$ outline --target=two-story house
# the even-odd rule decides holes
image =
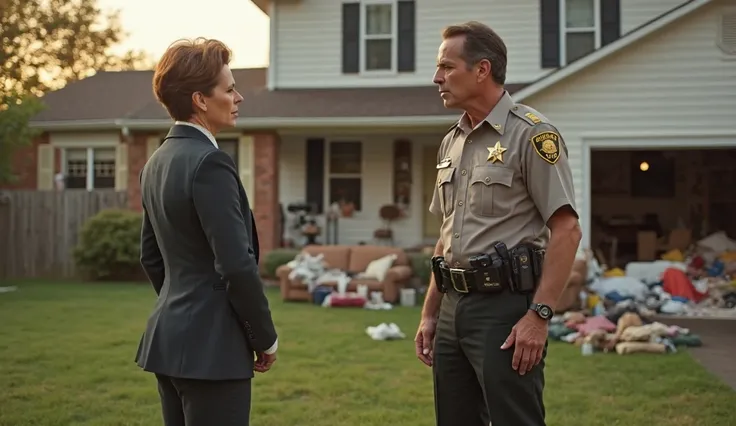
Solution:
[[[408,246],[436,241],[439,222],[426,211],[436,182],[436,153],[446,129],[460,117],[460,111],[445,109],[432,82],[441,30],[445,25],[478,19],[494,28],[504,40],[509,51],[507,89],[517,101],[533,106],[555,123],[566,141],[574,177],[578,206],[588,246],[592,227],[591,175],[596,149],[736,147],[736,3],[732,0],[471,0],[455,3],[437,0],[253,0],[270,18],[270,63],[267,70],[239,70],[235,80],[246,89],[237,128],[220,138],[229,145],[252,201],[266,250],[280,245],[282,210],[288,229],[292,215],[285,210],[290,203],[311,203],[323,214],[335,203],[352,203],[355,212],[339,220],[336,239],[340,243],[372,242],[374,230],[382,226],[379,209],[386,204],[400,204],[405,216],[393,224],[396,245]],[[172,122],[150,96],[150,74],[103,73],[46,96],[49,108],[33,120],[45,133],[31,154],[35,169],[27,177],[28,186],[51,190],[55,171],[65,171],[75,147],[81,186],[93,189],[96,177],[85,171],[97,169],[96,145],[114,147],[106,161],[113,165],[114,187],[130,192],[132,206],[139,206],[137,174]],[[146,81],[137,85],[143,102],[107,109],[93,103],[111,102],[98,91],[125,78]],[[610,201],[608,207],[614,210],[625,204]],[[70,105],[86,105],[78,115]]]

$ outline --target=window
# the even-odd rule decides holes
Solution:
[[[336,203],[340,204],[351,203],[354,205],[355,211],[360,211],[362,207],[362,142],[331,142],[329,146],[328,180],[329,190],[329,205]]]
[[[107,148],[67,148],[64,152],[65,160],[62,165],[64,174],[66,178],[66,188],[71,189],[85,189],[89,190],[98,189],[107,189],[115,187],[115,177],[116,167],[115,163],[116,151],[114,147]]]
[[[568,64],[586,55],[600,47],[601,34],[600,15],[600,0],[560,0],[562,3],[560,8],[561,26],[561,42],[560,40],[562,65]]]
[[[393,0],[375,0],[362,3],[363,11],[361,18],[362,67],[363,71],[391,71],[395,70],[396,28],[396,19]]]

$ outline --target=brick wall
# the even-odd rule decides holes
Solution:
[[[49,133],[43,133],[34,139],[31,145],[19,149],[14,153],[12,161],[13,172],[16,176],[18,180],[12,184],[0,184],[0,189],[12,189],[35,190],[37,187],[37,181],[38,173],[37,169],[38,159],[37,148],[39,144],[45,144],[49,143]],[[60,157],[58,148],[55,153],[56,172],[60,171]]]
[[[279,186],[279,149],[280,141],[278,135],[274,133],[260,133],[254,135],[254,180],[255,194],[248,196],[253,198],[255,219],[258,230],[261,258],[267,253],[281,245],[279,194],[278,190]]]
[[[129,138],[127,142],[129,144],[128,151],[128,183],[127,188],[129,203],[129,208],[140,212],[142,208],[141,201],[141,190],[139,178],[141,172],[147,160],[147,138],[152,135],[148,133],[134,133]]]

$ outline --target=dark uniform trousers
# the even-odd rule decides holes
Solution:
[[[546,343],[542,361],[529,372],[522,376],[512,368],[514,346],[505,350],[501,349],[513,326],[525,315],[532,300],[532,296],[512,293],[488,294],[479,293],[462,295],[451,290],[443,296],[434,342],[433,367],[436,421],[438,426],[488,426],[490,422],[494,426],[545,426],[545,410],[543,402],[544,374],[544,360],[547,350]]]

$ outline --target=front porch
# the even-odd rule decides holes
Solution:
[[[436,156],[441,141],[446,131],[446,127],[421,127],[408,129],[382,129],[344,130],[332,129],[304,132],[293,131],[279,132],[278,165],[278,198],[283,218],[283,246],[300,246],[308,241],[301,232],[299,212],[289,212],[289,205],[309,204],[321,232],[315,240],[322,244],[391,244],[401,247],[411,247],[436,244],[440,224],[428,211],[436,177]],[[402,211],[402,217],[390,223],[393,234],[392,241],[374,238],[374,232],[386,224],[378,212],[385,205],[395,205]],[[352,214],[345,215],[337,205],[351,203],[354,208]],[[328,213],[336,208],[340,213],[336,222],[328,223]]]

